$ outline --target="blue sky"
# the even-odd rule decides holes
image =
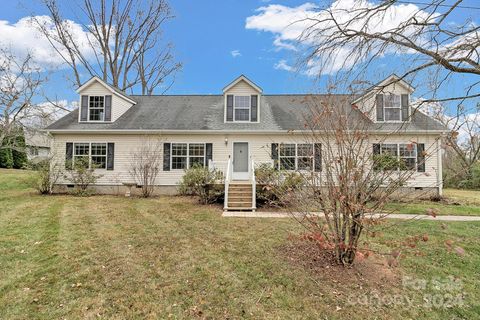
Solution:
[[[308,1],[240,0],[205,0],[201,1],[183,0],[170,0],[170,4],[176,18],[167,24],[164,38],[174,44],[176,59],[183,63],[183,70],[178,74],[174,85],[167,93],[172,94],[220,94],[223,87],[240,74],[245,74],[264,89],[264,93],[300,93],[318,91],[321,84],[306,75],[288,70],[296,63],[297,52],[285,48],[289,42],[284,40],[287,35],[275,31],[276,19],[264,20],[272,25],[260,28],[258,20],[247,29],[247,21],[249,17],[261,15],[260,7],[279,5],[289,9],[301,8],[308,11]],[[5,20],[4,24],[13,25],[23,18],[33,13],[37,15],[45,14],[38,1],[21,1],[16,5],[11,5],[16,1],[0,0],[1,7],[0,20]],[[73,100],[77,97],[72,87],[62,78],[61,73],[52,74],[47,93],[51,96],[56,96],[61,99]],[[388,56],[375,62],[372,66],[372,77],[378,80],[397,70],[398,56]],[[467,17],[480,10],[459,10],[450,22],[463,21]],[[449,88],[453,92],[461,87],[464,80],[460,79]],[[470,0],[464,5],[480,6],[477,0]],[[281,38],[279,43],[273,44],[277,38]],[[35,49],[37,44],[31,43]],[[277,21],[282,16],[276,16]],[[76,17],[66,17],[74,20]],[[89,79],[86,74],[84,80]]]

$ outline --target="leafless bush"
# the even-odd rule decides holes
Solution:
[[[390,201],[391,196],[406,186],[413,175],[421,176],[428,173],[417,172],[417,167],[425,164],[426,159],[436,153],[436,143],[426,146],[421,153],[422,160],[416,160],[411,163],[398,157],[394,157],[386,150],[382,155],[374,153],[378,145],[388,145],[390,139],[396,133],[380,135],[373,130],[375,124],[368,120],[362,112],[350,104],[353,96],[326,95],[321,97],[310,96],[305,103],[309,105],[309,112],[305,114],[305,124],[309,132],[302,137],[304,141],[321,146],[321,172],[312,175],[311,172],[298,171],[304,178],[305,186],[289,196],[294,198],[295,218],[316,236],[317,244],[326,249],[334,251],[337,261],[343,265],[353,264],[357,252],[361,249],[360,242],[361,238],[378,219],[373,217],[373,213],[385,212],[385,205]],[[417,141],[409,139],[401,148],[417,151]],[[318,218],[311,212],[320,212],[325,215],[325,219]]]
[[[40,194],[52,194],[53,188],[57,182],[63,174],[62,169],[62,165],[54,160],[54,156],[50,156],[49,158],[32,165],[31,169],[35,170],[35,174],[31,182],[32,187],[36,189]]]
[[[162,144],[160,139],[146,137],[139,147],[132,153],[131,160],[130,169],[129,171],[131,176],[140,187],[141,185],[141,192],[143,197],[149,197],[153,194],[155,182],[159,173],[161,170],[161,158]]]

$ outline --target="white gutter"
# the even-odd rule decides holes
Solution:
[[[50,130],[46,129],[42,131],[52,134],[93,134],[91,133],[100,134],[244,134],[248,135],[253,134],[307,134],[313,132],[310,130],[173,130],[169,129],[165,130],[145,129],[123,129],[119,130],[111,129],[85,129],[81,130],[77,129],[76,130],[70,129],[52,129]],[[444,130],[426,130],[404,131],[378,130],[374,130],[370,131],[366,131],[367,133],[378,134],[444,134],[448,132]]]

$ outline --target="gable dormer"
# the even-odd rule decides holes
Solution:
[[[80,105],[78,122],[114,122],[131,107],[137,103],[126,94],[120,90],[115,88],[97,77],[93,77],[76,90],[80,97]]]
[[[241,123],[256,123],[260,122],[261,97],[262,89],[242,74],[223,89],[224,99],[224,122]]]
[[[413,93],[414,89],[411,85],[402,79],[395,75],[392,75],[371,88],[363,95],[356,99],[353,103],[355,105],[366,114],[367,114],[372,121],[380,123],[410,122],[411,116],[410,95]]]

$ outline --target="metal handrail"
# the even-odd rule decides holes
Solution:
[[[228,194],[229,186],[231,175],[231,160],[230,155],[227,164],[226,175],[225,180],[224,203],[224,209],[227,209],[228,207]]]

